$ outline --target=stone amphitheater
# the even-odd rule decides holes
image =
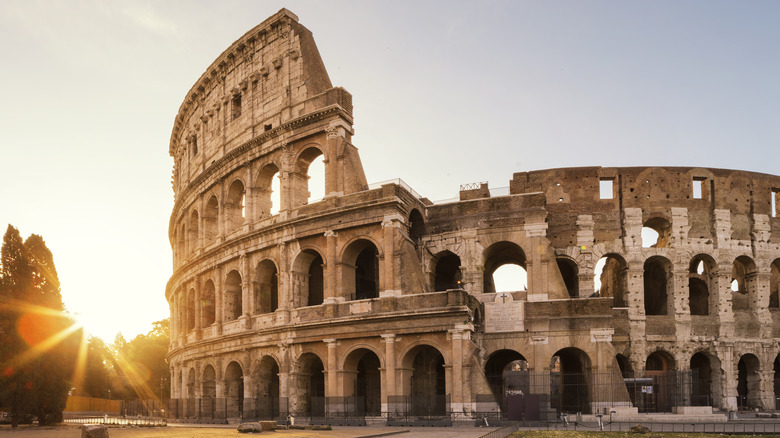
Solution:
[[[515,173],[502,194],[482,183],[461,186],[458,199],[432,203],[400,180],[368,185],[353,137],[352,95],[332,85],[312,35],[291,12],[283,9],[235,41],[206,70],[189,91],[175,119],[169,151],[174,160],[175,203],[169,225],[174,270],[165,292],[171,311],[171,414],[183,418],[334,418],[429,419],[481,418],[546,419],[568,412],[636,414],[662,412],[707,414],[740,409],[774,410],[780,391],[780,252],[780,177],[743,171],[689,167],[565,168]],[[324,198],[310,199],[309,166],[319,158],[324,169]],[[509,265],[523,274],[509,287],[498,287],[494,274]]]

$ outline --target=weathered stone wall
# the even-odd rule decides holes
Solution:
[[[284,9],[237,40],[207,70],[189,92],[178,114],[171,139],[176,200],[169,224],[174,270],[165,292],[171,307],[172,334],[169,358],[173,398],[236,397],[242,380],[245,399],[270,395],[288,399],[291,411],[311,409],[311,398],[352,396],[365,379],[374,379],[382,409],[392,411],[394,401],[425,389],[449,398],[449,410],[468,415],[492,395],[503,368],[520,359],[529,372],[548,373],[563,361],[588,373],[644,372],[650,360],[661,357],[666,370],[702,367],[702,354],[713,371],[709,392],[713,406],[732,409],[737,405],[740,360],[750,376],[749,404],[772,408],[774,367],[778,352],[778,288],[780,284],[780,219],[771,211],[773,191],[780,187],[780,176],[719,169],[642,167],[553,169],[513,174],[509,195],[491,197],[487,183],[464,187],[457,202],[433,204],[400,182],[368,187],[357,149],[352,143],[352,106],[350,93],[331,85],[310,33]],[[523,267],[527,274],[527,287],[497,292],[492,274],[507,263]],[[325,199],[308,203],[309,163],[323,156]],[[611,400],[591,398],[591,411],[626,402],[624,389]],[[280,210],[271,215],[271,178],[280,178]],[[652,248],[642,244],[642,227],[655,229],[660,237]],[[442,378],[444,384],[420,383],[424,368]],[[608,258],[601,275],[595,270],[601,258]]]

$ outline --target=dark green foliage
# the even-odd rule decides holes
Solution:
[[[116,356],[114,367],[125,385],[125,389],[122,393],[124,399],[133,399],[168,398],[170,394],[170,371],[166,359],[170,338],[170,326],[169,319],[154,322],[151,332],[139,335],[127,342],[123,337],[117,336],[114,345]],[[133,378],[141,378],[143,381],[133,381]],[[135,371],[131,377],[131,370]]]
[[[52,424],[61,421],[81,334],[81,330],[72,330],[73,321],[64,313],[59,282],[51,253],[40,236],[32,235],[24,243],[17,229],[9,225],[0,252],[0,274],[0,333],[4,342],[0,342],[0,406],[9,408],[13,426],[32,416],[37,417],[40,425]]]

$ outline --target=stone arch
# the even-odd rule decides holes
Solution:
[[[774,409],[777,410],[780,402],[780,353],[775,358],[773,364],[773,391],[775,400],[775,404]]]
[[[186,249],[187,237],[187,229],[186,224],[183,219],[180,226],[180,230],[177,237],[178,237],[177,241],[178,245],[178,252],[180,260],[186,259],[188,254]]]
[[[274,183],[274,177],[278,177],[280,169],[273,161],[262,166],[256,177],[253,195],[253,203],[255,204],[256,218],[262,218],[267,217],[280,208],[281,199],[278,193],[274,193],[273,189]]]
[[[524,356],[516,351],[508,349],[502,349],[491,353],[485,364],[484,372],[491,391],[503,414],[507,414],[507,397],[522,394],[530,394],[530,373],[527,360]]]
[[[671,412],[678,389],[674,373],[675,365],[673,356],[669,353],[663,350],[657,350],[648,355],[645,365],[645,373],[647,377],[652,379],[653,392],[648,403],[655,408],[657,412]]]
[[[218,198],[213,194],[208,200],[203,214],[204,236],[204,245],[215,241],[219,233],[218,218],[219,220],[219,203]]]
[[[310,196],[309,187],[309,167],[316,158],[323,156],[323,160],[327,160],[322,147],[317,144],[313,143],[307,145],[302,148],[295,159],[294,170],[291,176],[292,195],[293,197],[291,204],[293,209],[307,204]]]
[[[667,315],[673,313],[670,308],[674,301],[670,299],[671,293],[674,289],[673,284],[672,263],[667,259],[661,256],[652,256],[645,261],[644,266],[644,307],[646,315]]]
[[[421,237],[425,235],[425,223],[423,217],[421,213],[418,209],[414,208],[410,210],[407,223],[409,228],[408,233],[410,238],[414,243],[416,248],[418,246],[418,242]]]
[[[760,361],[757,356],[751,353],[746,353],[741,355],[737,365],[737,404],[739,408],[744,409],[763,408],[760,395],[761,388],[760,375],[761,368]]]
[[[613,297],[613,307],[626,307],[626,296],[628,289],[628,283],[627,276],[628,266],[625,260],[621,255],[613,253],[607,253],[602,256],[597,263],[597,267],[594,273],[594,286],[600,297]]]
[[[743,310],[750,310],[755,304],[757,283],[756,279],[757,273],[756,265],[752,258],[743,254],[735,259],[732,266],[732,309],[736,311]]]
[[[279,417],[280,411],[280,384],[279,373],[280,371],[278,363],[272,356],[265,355],[256,363],[252,378],[254,396],[256,403],[255,408],[259,419],[270,420]]]
[[[200,307],[201,313],[200,317],[201,323],[201,327],[208,327],[216,322],[215,307],[216,300],[215,295],[216,297],[214,282],[210,279],[205,282],[201,295],[201,303]]]
[[[297,359],[295,363],[294,371],[291,376],[290,388],[291,407],[292,411],[301,415],[306,415],[314,417],[324,417],[325,409],[325,370],[323,361],[316,353],[310,352],[304,352]]]
[[[434,266],[433,273],[433,282],[435,291],[442,291],[450,289],[462,289],[461,281],[462,277],[461,270],[461,260],[459,256],[448,250],[444,250],[434,256],[433,261]]]
[[[253,285],[255,306],[254,312],[258,314],[272,313],[278,309],[278,270],[275,263],[269,259],[264,259],[256,266]]]
[[[720,360],[714,355],[705,350],[701,350],[692,355],[690,361],[690,369],[695,371],[695,378],[693,382],[692,395],[692,404],[696,406],[714,406],[718,405],[722,395],[721,382],[721,367]]]
[[[195,252],[200,246],[199,241],[199,216],[197,210],[192,210],[189,221],[189,226],[188,237],[190,252],[191,253]]]
[[[448,404],[446,394],[446,378],[444,357],[440,350],[433,346],[423,343],[419,343],[407,351],[402,360],[403,366],[402,374],[404,374],[403,385],[404,394],[409,396],[411,415],[428,416],[442,416],[446,414]]]
[[[323,304],[324,294],[324,260],[319,250],[311,247],[299,251],[293,263],[291,272],[293,295],[293,307],[299,307],[319,305]]]
[[[379,298],[380,282],[379,250],[377,245],[369,238],[362,237],[353,240],[346,245],[341,255],[342,292],[347,300]]]
[[[483,251],[483,293],[492,293],[496,292],[496,288],[493,276],[496,271],[503,266],[508,265],[517,265],[526,271],[526,257],[524,252],[520,246],[512,242],[506,241],[500,241],[491,245]],[[517,291],[523,289],[519,284]]]
[[[237,270],[231,270],[226,277],[224,286],[223,315],[224,321],[230,321],[238,319],[242,314],[243,307],[242,282],[241,276]]]
[[[185,314],[186,316],[186,331],[190,331],[196,328],[196,296],[195,289],[191,288],[187,294]]]
[[[379,354],[371,348],[361,345],[354,348],[346,354],[343,366],[343,394],[348,397],[355,397],[354,410],[360,415],[376,416],[381,414],[381,372],[383,368]]]
[[[556,259],[557,265],[570,298],[575,298],[579,297],[579,281],[578,277],[579,271],[576,261],[568,257],[557,256]]]
[[[769,304],[769,308],[775,309],[780,308],[780,258],[773,260],[770,266],[770,283]]]
[[[643,226],[642,247],[664,248],[669,245],[671,238],[671,224],[668,219],[660,216],[649,217],[644,223]],[[657,234],[657,238],[655,242],[647,241],[645,235],[647,228]]]
[[[224,208],[225,220],[224,222],[228,232],[235,230],[244,223],[245,215],[245,185],[241,179],[235,179],[229,186]]]
[[[197,379],[195,367],[191,367],[187,373],[186,398],[191,400],[197,398]],[[188,412],[188,416],[192,416],[189,414]]]
[[[589,387],[591,364],[590,357],[581,349],[574,347],[567,347],[557,351],[551,358],[550,364],[551,384],[551,406],[561,413],[572,413],[576,412],[591,413],[590,405],[592,388]]]
[[[243,414],[243,407],[245,395],[244,392],[244,380],[243,367],[236,361],[231,361],[226,367],[224,375],[224,381],[227,415],[228,418],[241,418]]]
[[[700,254],[693,257],[689,265],[688,283],[689,299],[689,307],[691,315],[709,315],[711,308],[715,308],[715,294],[710,292],[714,289],[717,270],[717,262],[710,256],[706,254]]]
[[[204,365],[202,382],[201,397],[213,400],[216,399],[216,375],[215,368],[210,364]]]

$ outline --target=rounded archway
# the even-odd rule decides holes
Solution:
[[[750,310],[750,305],[751,297],[755,297],[756,293],[756,278],[757,270],[754,262],[749,256],[740,256],[733,262],[732,273],[732,310],[737,311]]]
[[[236,362],[230,362],[225,371],[225,377],[224,381],[226,401],[226,414],[228,418],[240,418],[243,416],[244,394],[244,380],[243,371],[240,365]]]
[[[627,265],[625,261],[621,256],[614,254],[608,254],[598,260],[594,269],[594,288],[599,297],[613,297],[613,307],[626,307],[625,295],[628,288],[627,283]]]
[[[507,349],[494,352],[487,361],[485,365],[485,374],[492,394],[502,413],[508,416],[510,415],[510,405],[512,405],[512,414],[517,409],[514,409],[513,397],[530,394],[530,374],[527,361],[523,355],[513,350],[505,350]]]
[[[671,262],[666,258],[658,256],[654,256],[646,260],[644,264],[644,306],[646,315],[666,315],[672,313],[670,307],[673,301],[668,299],[669,292],[673,290],[673,279]]]
[[[293,293],[293,307],[299,307],[321,305],[324,299],[324,262],[321,254],[313,249],[304,249],[296,258],[291,272]]]
[[[652,412],[671,412],[676,397],[684,388],[678,388],[676,376],[674,372],[674,359],[670,354],[664,351],[655,351],[647,357],[645,365],[646,375],[652,382],[651,389],[647,391],[647,395],[644,401],[645,410]]]
[[[435,265],[434,274],[434,291],[443,291],[451,289],[461,289],[461,273],[460,269],[461,263],[460,257],[449,251],[445,250],[435,256],[434,261]]]
[[[204,232],[204,246],[215,241],[217,237],[218,233],[219,204],[216,196],[211,196],[207,202],[203,216]]]
[[[322,360],[316,355],[312,353],[305,353],[299,357],[297,363],[296,370],[291,379],[291,407],[292,411],[300,416],[321,417],[325,416],[325,381],[324,366]]]
[[[264,356],[256,366],[253,378],[256,418],[264,420],[278,419],[280,411],[280,396],[279,367],[276,361],[270,356]]]
[[[749,353],[741,356],[737,368],[738,379],[737,386],[737,396],[738,394],[737,404],[740,409],[744,409],[763,408],[760,397],[760,378],[759,374],[760,368],[760,360],[754,355]]]
[[[342,283],[343,293],[347,299],[353,299],[357,300],[379,298],[380,277],[379,276],[379,251],[374,243],[366,239],[360,239],[351,243],[345,250],[342,258],[343,262],[341,266],[342,272]]]
[[[243,182],[239,180],[235,180],[231,184],[228,191],[224,208],[226,231],[230,232],[236,229],[243,224],[246,215],[245,206],[245,190]]]
[[[556,352],[551,359],[550,366],[551,406],[561,413],[573,413],[578,412],[591,413],[589,380],[590,366],[590,359],[584,351],[573,347],[567,347]]]
[[[254,289],[255,313],[260,314],[271,313],[277,310],[278,306],[278,271],[274,262],[266,258],[258,264],[256,269],[253,287]]]
[[[344,363],[344,385],[343,392],[348,398],[348,413],[353,413],[360,416],[377,416],[381,414],[381,375],[380,370],[381,366],[379,358],[376,353],[368,349],[360,348],[351,352]]]
[[[208,327],[215,323],[215,287],[213,281],[207,280],[203,287],[201,295],[201,316],[200,314],[201,322],[201,326],[204,328]]]
[[[575,261],[569,258],[561,257],[556,258],[557,265],[567,290],[570,298],[575,298],[579,297],[579,290],[578,267]]]
[[[230,321],[238,319],[242,315],[243,307],[242,284],[241,277],[237,270],[233,270],[228,273],[225,281],[224,312],[224,321]]]
[[[711,296],[710,291],[716,272],[716,261],[710,256],[702,254],[694,257],[691,261],[689,267],[689,307],[691,315],[709,315]]]
[[[483,275],[483,293],[508,292],[521,291],[527,289],[526,257],[521,247],[512,242],[502,241],[490,245],[483,253],[484,262]],[[500,270],[505,272],[496,272]]]
[[[714,390],[713,367],[709,355],[702,352],[698,352],[691,357],[690,362],[690,368],[693,372],[693,383],[691,399],[692,406],[713,406],[713,388]]]
[[[406,385],[406,392],[409,396],[409,406],[411,410],[411,415],[424,416],[442,416],[446,414],[448,403],[446,392],[445,364],[443,356],[436,348],[426,345],[419,345],[410,350],[405,356],[403,362],[405,369],[409,370],[409,379]]]

